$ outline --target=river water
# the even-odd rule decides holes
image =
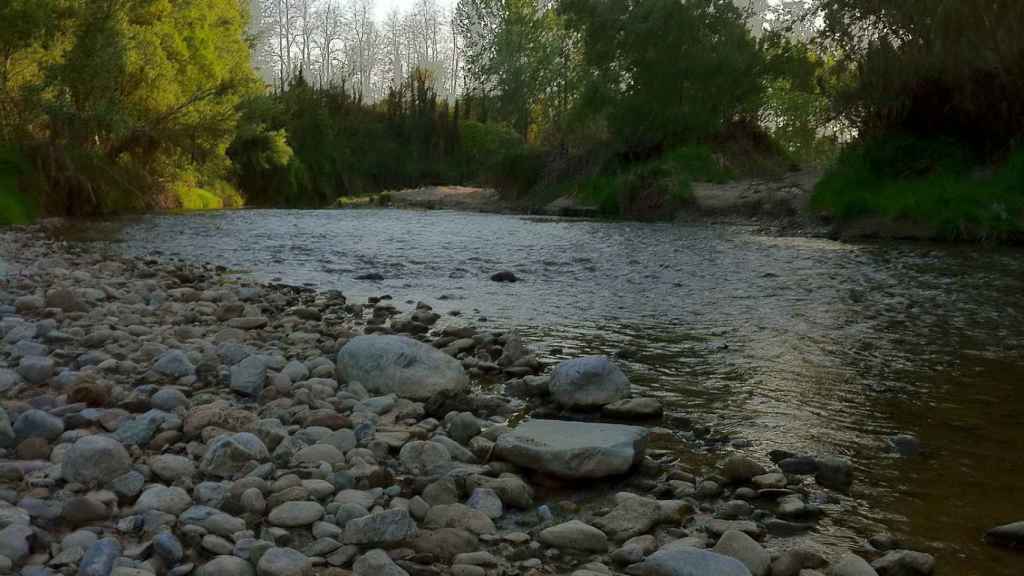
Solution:
[[[126,254],[171,257],[226,265],[254,278],[342,291],[352,299],[390,293],[398,302],[423,300],[442,312],[458,309],[467,320],[521,330],[548,361],[583,354],[635,351],[623,364],[637,387],[720,434],[752,443],[745,451],[762,459],[772,449],[848,455],[856,465],[859,488],[850,496],[825,505],[829,514],[812,538],[851,545],[883,529],[938,557],[941,574],[1005,576],[1024,574],[1024,557],[983,544],[984,529],[1024,517],[1024,250],[1008,248],[914,244],[848,244],[819,239],[768,237],[742,226],[588,222],[448,212],[359,210],[355,211],[244,211],[150,216],[109,225],[114,249]],[[919,435],[925,451],[915,458],[898,458],[884,451],[885,438],[898,432]],[[493,283],[488,276],[508,268],[523,280],[514,284]],[[356,280],[368,272],[383,274],[383,281]]]

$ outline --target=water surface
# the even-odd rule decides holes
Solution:
[[[830,514],[813,537],[824,542],[856,543],[879,530],[888,530],[939,557],[941,574],[998,576],[1024,574],[1024,557],[986,546],[981,540],[985,528],[1024,518],[1024,410],[1024,278],[1024,252],[1018,249],[907,244],[847,244],[817,239],[767,237],[740,226],[586,222],[447,212],[359,211],[246,211],[152,216],[113,225],[114,249],[134,255],[156,254],[226,265],[260,279],[339,290],[354,299],[387,293],[399,300],[423,300],[442,312],[457,309],[473,321],[485,316],[491,326],[520,329],[549,360],[581,354],[636,351],[625,364],[635,384],[719,433],[752,442],[749,452],[761,458],[773,448],[848,455],[857,465],[860,489],[851,497],[826,504]],[[901,460],[883,452],[886,435],[916,433],[927,450],[921,457]],[[523,279],[517,284],[496,284],[488,276],[507,268]],[[360,281],[357,275],[382,273],[383,282]]]

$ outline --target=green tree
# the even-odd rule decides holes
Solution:
[[[696,141],[715,133],[739,115],[753,115],[760,105],[765,83],[766,61],[746,26],[741,12],[731,0],[657,0],[610,2],[593,2],[586,0],[564,0],[561,5],[571,27],[580,31],[584,40],[588,80],[582,103],[591,114],[606,114],[614,134],[629,148],[642,151],[679,143]]]
[[[857,73],[857,80],[839,94],[837,104],[859,127],[863,136],[903,133],[925,138],[949,138],[967,145],[980,156],[1002,155],[1024,132],[1024,2],[1013,0],[819,0],[811,17],[822,21],[821,40],[825,45],[837,47]]]

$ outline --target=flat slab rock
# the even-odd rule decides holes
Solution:
[[[590,479],[624,474],[642,459],[647,444],[649,433],[646,428],[611,424],[532,419],[498,438],[495,451],[498,458],[518,465],[554,476],[569,479]]]

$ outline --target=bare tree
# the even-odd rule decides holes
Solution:
[[[313,16],[316,24],[312,42],[316,50],[317,86],[322,87],[331,86],[335,80],[335,65],[339,63],[342,50],[340,45],[343,41],[344,25],[340,2],[329,1],[325,4],[319,7]]]

